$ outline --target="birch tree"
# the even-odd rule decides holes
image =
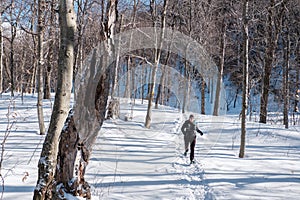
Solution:
[[[74,37],[76,29],[76,21],[74,9],[73,0],[60,0],[59,17],[60,28],[61,32],[60,39],[59,59],[57,88],[56,90],[55,99],[48,132],[46,136],[38,165],[38,178],[36,187],[35,187],[33,199],[38,200],[51,199],[52,195],[52,185],[54,180],[57,160],[59,138],[70,107],[70,100],[72,84],[74,55]]]
[[[83,197],[87,199],[91,198],[90,186],[85,179],[85,173],[92,151],[97,136],[105,119],[106,110],[109,92],[110,74],[113,70],[108,66],[115,57],[114,38],[114,32],[117,19],[117,0],[108,0],[106,7],[105,16],[103,20],[103,27],[102,32],[104,40],[100,49],[95,48],[85,63],[86,67],[77,73],[75,81],[76,92],[75,99],[74,113],[70,112],[70,114],[66,121],[65,126],[60,136],[59,151],[57,157],[57,164],[55,178],[55,199],[66,199],[65,193]],[[83,71],[86,69],[90,71]]]
[[[43,46],[44,32],[44,24],[45,20],[44,17],[45,13],[44,13],[46,5],[46,4],[45,0],[39,0],[38,3],[38,53],[38,64],[37,83],[38,96],[37,105],[37,109],[38,119],[39,125],[40,135],[44,135],[45,133],[44,117],[43,112],[43,91],[44,93],[43,86],[43,80],[44,56]]]
[[[242,104],[242,108],[241,115],[242,113],[241,123],[241,139],[239,157],[243,158],[245,154],[245,149],[246,129],[246,118],[248,103],[248,90],[249,64],[249,60],[248,56],[249,52],[249,38],[248,27],[249,19],[248,14],[249,0],[244,0],[243,3],[243,26],[242,24],[243,30],[242,28],[243,34],[243,84]]]
[[[217,79],[216,90],[215,97],[213,114],[214,116],[218,116],[219,115],[220,103],[222,84],[224,68],[225,59],[226,45],[226,23],[224,17],[221,24],[221,32],[220,51],[220,58],[219,67],[219,71]]]
[[[159,64],[161,55],[161,51],[163,43],[164,34],[166,21],[166,17],[168,2],[170,0],[164,0],[163,10],[162,14],[161,25],[161,31],[159,35],[159,38],[156,38],[156,46],[154,56],[155,56],[154,61],[154,65],[152,69],[151,78],[151,82],[148,83],[151,84],[150,89],[148,103],[147,112],[145,122],[145,126],[146,128],[150,128],[151,123],[152,111],[152,102],[154,97],[155,87],[156,81],[157,71]],[[151,0],[150,7],[152,11],[152,15],[154,22],[154,31],[156,31],[155,14],[155,0]]]
[[[35,88],[36,82],[37,64],[36,60],[37,54],[37,39],[35,34],[31,34],[32,42],[32,59],[31,59],[33,63],[32,64],[32,70],[30,70],[29,89],[28,92],[31,93],[35,92],[36,86]],[[35,25],[37,22],[37,5],[36,7],[37,2],[33,0],[31,8],[32,15],[30,21],[30,32],[33,33],[34,33]]]
[[[123,15],[120,16],[119,31],[118,43],[120,43],[117,45],[116,54],[117,52],[115,64],[113,71],[113,79],[112,83],[111,96],[113,100],[115,93],[117,89],[118,81],[118,76],[120,61],[120,50],[121,50],[120,46],[121,38],[121,34],[120,34],[123,30],[122,25],[123,27]]]
[[[127,65],[126,82],[125,89],[124,98],[130,98],[132,89],[134,87],[132,79],[133,81],[134,79],[134,66],[132,66],[133,58],[129,55],[127,55]],[[136,20],[137,7],[139,2],[139,0],[133,0],[133,9],[131,18],[130,23],[130,27],[132,28],[135,26]],[[131,48],[132,42],[132,35],[131,33],[129,40],[129,49]]]
[[[184,71],[184,94],[182,106],[182,113],[185,113],[186,108],[187,108],[189,103],[189,99],[191,88],[191,63],[188,62],[187,59],[185,59],[184,66],[185,66]],[[192,35],[192,23],[193,9],[192,0],[189,0],[189,5],[188,24],[188,29],[187,27],[188,36],[191,37]],[[190,47],[190,44],[187,44],[185,52],[185,58],[188,58],[187,57],[187,53]]]

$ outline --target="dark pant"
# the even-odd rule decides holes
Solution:
[[[192,142],[191,141],[190,147],[191,151],[190,156],[190,161],[193,161],[194,159],[194,150],[196,142],[196,136]]]
[[[187,137],[183,138],[185,139],[185,152],[188,152],[188,148],[189,148],[188,146],[190,145],[190,150],[191,150],[190,156],[190,160],[193,161],[194,159],[194,150],[196,142],[196,135],[191,142],[190,139],[192,139]]]

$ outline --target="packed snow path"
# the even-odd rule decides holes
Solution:
[[[204,199],[208,192],[203,182],[203,171],[200,159],[194,164],[190,164],[189,157],[184,157],[182,154],[184,150],[182,133],[180,133],[180,126],[182,121],[180,112],[165,108],[162,112],[158,110],[154,113],[152,126],[149,130],[143,127],[144,114],[135,108],[133,119],[129,121],[117,120],[106,121],[102,129],[93,152],[93,157],[90,162],[87,175],[93,187],[93,195],[105,199],[144,199],[195,199],[199,200]],[[195,158],[199,157],[200,149],[196,147]]]

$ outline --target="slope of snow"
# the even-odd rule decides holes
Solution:
[[[86,177],[92,187],[93,199],[207,199],[298,199],[300,195],[300,138],[299,127],[291,127],[288,131],[281,126],[271,126],[248,122],[247,127],[246,158],[238,159],[240,136],[240,122],[237,116],[232,115],[220,117],[205,116],[196,114],[197,125],[204,132],[205,136],[198,136],[195,155],[198,162],[190,166],[188,157],[183,157],[183,137],[180,131],[181,124],[187,118],[189,113],[183,115],[176,109],[160,106],[159,110],[154,109],[151,129],[144,129],[144,124],[146,105],[137,101],[135,105],[122,104],[121,119],[105,121],[99,135],[86,173]],[[14,200],[32,199],[33,192],[37,179],[37,166],[44,138],[38,134],[38,128],[36,112],[36,98],[28,95],[24,98],[24,105],[19,97],[11,100],[8,94],[4,94],[0,100],[0,142],[7,136],[4,146],[4,150],[1,174],[4,179],[4,186],[3,199]],[[47,100],[44,108],[46,125],[48,124],[51,112],[51,101]],[[132,115],[132,120],[123,121],[125,115]]]
[[[206,194],[204,186],[202,183],[203,171],[200,163],[190,165],[189,158],[182,156],[183,148],[183,140],[182,135],[179,131],[181,119],[181,115],[175,110],[168,108],[162,108],[162,110],[154,110],[153,121],[150,129],[145,129],[143,125],[146,105],[142,105],[138,103],[134,107],[133,118],[131,121],[115,120],[107,121],[103,127],[96,143],[91,161],[89,164],[88,176],[92,182],[94,194],[105,199],[135,199],[137,196],[142,199],[168,199],[172,198],[185,199],[204,199]]]

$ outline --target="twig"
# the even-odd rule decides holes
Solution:
[[[134,58],[137,58],[152,66],[155,65],[149,61],[148,61],[146,57],[138,56],[139,55],[129,54],[131,55],[127,55]]]

